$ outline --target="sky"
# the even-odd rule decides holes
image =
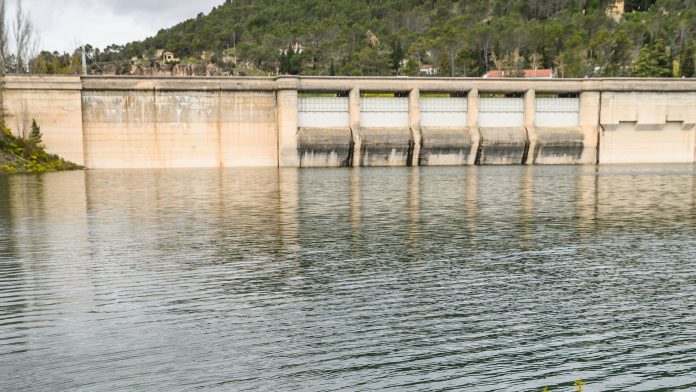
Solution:
[[[41,39],[41,50],[71,51],[83,44],[90,44],[101,49],[113,43],[120,44],[143,39],[157,33],[160,29],[170,27],[182,21],[195,17],[200,12],[209,13],[213,7],[222,4],[225,0],[23,0],[23,9],[28,10]],[[16,0],[7,0],[8,16],[14,16]]]

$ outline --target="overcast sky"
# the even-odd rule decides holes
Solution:
[[[71,51],[85,42],[101,48],[113,43],[122,44],[154,35],[160,29],[172,26],[186,19],[194,18],[200,12],[209,13],[214,6],[223,4],[225,0],[23,0],[24,9],[29,11],[32,19],[41,36],[41,47],[45,50]],[[6,0],[8,5],[8,15],[14,15],[16,0]]]

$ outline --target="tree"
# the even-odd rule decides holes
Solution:
[[[9,40],[8,27],[6,21],[6,0],[0,0],[0,66],[0,76],[4,75],[6,71],[5,66],[9,53]]]
[[[17,7],[13,27],[13,31],[15,47],[15,73],[29,72],[29,62],[33,57],[38,49],[39,39],[35,31],[28,10],[25,14],[23,7],[22,0],[17,0]]]
[[[590,54],[589,56],[593,63],[599,70],[600,75],[604,73],[611,60],[612,39],[611,34],[608,30],[604,29],[593,35],[589,42],[590,50]]]
[[[448,55],[440,55],[437,63],[438,73],[444,75],[449,75],[453,73],[453,67]]]
[[[285,51],[280,51],[279,60],[279,74],[284,75],[289,73],[288,69],[289,69],[287,52]]]
[[[680,56],[680,64],[681,76],[690,78],[694,77],[695,73],[695,60],[694,55],[693,46],[688,44],[684,44]]]
[[[566,45],[566,48],[562,50],[556,60],[556,65],[560,72],[562,78],[579,78],[587,76],[587,55],[586,50],[584,47],[582,36],[578,33],[569,39]]]
[[[336,74],[336,69],[335,64],[333,59],[331,59],[331,62],[329,70],[329,75],[331,76],[335,76]]]
[[[34,144],[38,146],[42,143],[42,136],[43,136],[39,126],[34,118],[32,120],[30,138],[34,143]]]
[[[417,59],[411,58],[409,58],[401,73],[408,76],[418,76],[420,72],[420,65]]]
[[[401,41],[397,40],[392,43],[391,48],[390,60],[391,64],[391,68],[393,69],[394,73],[398,75],[400,73],[401,63],[404,56],[404,52],[403,47]]]
[[[644,45],[641,49],[634,73],[634,76],[643,77],[668,77],[672,76],[672,62],[662,39],[656,39],[653,43]]]
[[[610,55],[610,59],[608,64],[602,73],[605,76],[628,76],[631,62],[631,53],[632,45],[627,33],[623,30],[621,30],[613,37]]]
[[[438,48],[438,53],[439,71],[442,75],[454,77],[459,64],[457,63],[458,57],[464,47],[466,39],[458,32],[462,31],[450,26],[448,26],[439,32],[439,36],[436,45]],[[443,57],[447,57],[446,61]]]
[[[288,71],[287,69],[288,74],[293,75],[299,75],[301,71],[301,60],[300,53],[295,52],[292,47],[290,47],[287,56],[287,63]]]

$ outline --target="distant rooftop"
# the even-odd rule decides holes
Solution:
[[[525,69],[521,75],[516,71],[494,70],[490,71],[482,77],[487,78],[553,78],[554,74],[553,69]]]

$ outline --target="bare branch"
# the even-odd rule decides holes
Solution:
[[[28,10],[25,14],[22,4],[22,0],[17,0],[17,8],[13,28],[16,54],[15,59],[16,63],[15,70],[17,74],[29,71],[29,63],[31,56],[38,48],[38,38],[35,33],[33,25]]]
[[[0,0],[0,75],[4,75],[5,69],[6,60],[9,54],[9,39],[8,28],[6,20],[6,0]]]

